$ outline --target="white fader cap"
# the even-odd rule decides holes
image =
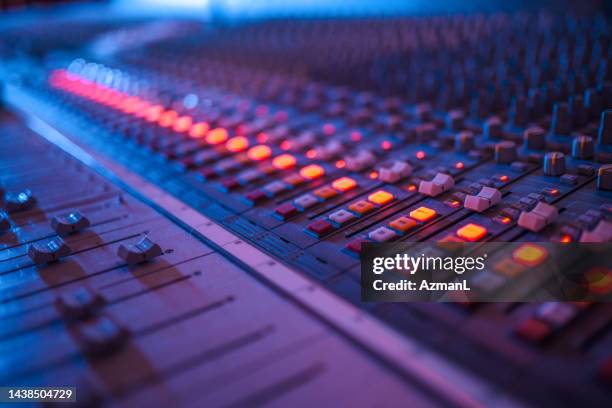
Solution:
[[[412,166],[408,163],[404,161],[399,160],[395,160],[391,162],[382,165],[378,168],[379,178],[383,182],[393,183],[401,179],[409,176],[412,172]]]
[[[499,203],[502,197],[501,192],[497,189],[489,187],[484,186],[477,195],[466,195],[464,203],[464,207],[472,210],[478,212],[482,212],[491,207]]]
[[[435,177],[430,181],[421,181],[419,185],[419,193],[429,196],[434,197],[448,190],[454,186],[454,179],[450,175],[443,173],[437,173]]]
[[[538,232],[548,225],[555,221],[558,215],[556,207],[540,201],[531,212],[522,211],[517,222],[519,226],[534,232]]]

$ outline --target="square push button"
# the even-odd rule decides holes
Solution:
[[[363,215],[371,211],[375,208],[373,204],[367,201],[363,200],[351,204],[348,208],[351,211],[359,215]]]
[[[329,219],[333,222],[339,225],[342,225],[350,221],[355,218],[355,215],[352,213],[343,209],[341,209],[329,215]]]
[[[317,220],[312,223],[307,227],[309,231],[313,232],[315,234],[319,237],[327,233],[333,229],[333,225],[328,222],[324,220]]]
[[[461,228],[457,230],[457,236],[468,241],[478,241],[485,237],[487,233],[487,229],[481,226],[476,224],[470,223]]]
[[[388,228],[384,227],[380,227],[368,233],[368,236],[371,240],[379,242],[385,242],[397,237],[397,234],[392,230]]]
[[[368,200],[373,203],[381,206],[386,204],[392,201],[394,198],[393,194],[383,190],[380,190],[368,196]]]
[[[410,217],[418,221],[422,222],[426,222],[430,220],[436,216],[436,211],[427,207],[420,207],[410,212]]]
[[[403,216],[394,220],[389,223],[389,227],[401,232],[405,232],[413,228],[417,225],[416,221],[408,217]]]

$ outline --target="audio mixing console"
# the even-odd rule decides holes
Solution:
[[[5,29],[0,38],[3,108],[0,124],[0,316],[0,386],[76,386],[78,403],[85,406],[268,406],[609,406],[612,396],[612,304],[603,302],[476,303],[462,302],[362,302],[359,259],[363,243],[515,242],[610,243],[612,235],[612,22],[602,12],[579,15],[513,11],[500,13],[406,17],[300,18],[252,20],[80,19],[59,16]],[[496,265],[478,289],[492,293],[525,274],[520,260],[509,258]],[[611,293],[612,270],[603,269],[607,284],[599,290]]]

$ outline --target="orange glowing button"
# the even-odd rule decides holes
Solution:
[[[426,153],[423,151],[417,151],[416,154],[415,153],[417,159],[421,160],[425,158],[426,157]]]
[[[141,100],[137,97],[128,97],[130,98],[125,99],[121,105],[120,109],[124,112],[127,113],[133,113],[137,111],[139,107]]]
[[[311,180],[313,180],[320,177],[324,175],[325,171],[324,170],[321,166],[314,164],[312,164],[302,168],[300,171],[300,175],[305,178]]]
[[[549,254],[545,248],[535,244],[529,243],[522,245],[518,248],[513,251],[512,256],[515,261],[525,266],[531,267],[535,267],[544,261]]]
[[[363,200],[351,204],[348,208],[349,210],[360,215],[366,214],[367,213],[373,210],[375,207],[373,204],[367,201]]]
[[[405,232],[414,227],[417,225],[416,221],[410,218],[403,216],[402,216],[389,223],[389,227],[390,227],[401,232]]]
[[[281,154],[273,159],[272,164],[276,169],[283,170],[288,169],[295,166],[296,162],[296,161],[295,157],[289,154]]]
[[[421,222],[425,222],[431,219],[436,216],[436,211],[427,207],[419,207],[409,213],[410,217],[417,220]]]
[[[332,187],[337,190],[343,192],[350,190],[356,187],[357,186],[357,182],[353,179],[348,177],[342,177],[332,182]]]
[[[193,122],[192,118],[189,116],[182,116],[178,118],[177,118],[173,126],[173,130],[180,133],[185,132],[189,130]]]
[[[316,150],[312,149],[311,149],[306,152],[306,157],[310,159],[312,159],[316,158],[317,154]]]
[[[468,241],[478,241],[484,237],[485,237],[487,233],[487,229],[481,226],[476,224],[470,223],[457,230],[457,236]]]
[[[228,138],[228,133],[226,129],[222,128],[217,128],[210,130],[206,135],[206,141],[208,144],[215,145],[225,142]]]
[[[379,190],[374,193],[368,196],[368,200],[373,203],[380,205],[384,205],[388,203],[394,199],[394,195],[390,193],[383,190]]]
[[[146,117],[147,114],[151,106],[148,102],[144,101],[139,101],[138,106],[133,114],[137,117],[142,118]]]
[[[251,148],[247,153],[247,155],[251,160],[256,161],[260,161],[269,158],[271,155],[271,148],[266,145],[259,145]]]
[[[337,195],[338,193],[337,191],[327,186],[323,186],[315,190],[313,193],[315,195],[323,200],[326,200],[331,198]]]
[[[249,143],[248,139],[242,136],[238,136],[230,139],[226,142],[226,148],[231,152],[239,152],[247,149],[249,145]]]
[[[346,166],[346,162],[343,160],[337,160],[335,164],[336,168],[340,169],[345,167]]]
[[[178,113],[173,110],[169,110],[164,112],[159,116],[158,123],[161,127],[172,127],[175,121],[178,117]]]
[[[193,138],[201,138],[205,136],[209,129],[209,127],[208,123],[204,122],[199,122],[192,125],[190,130],[189,131],[189,136]]]
[[[160,105],[155,105],[151,106],[147,109],[144,117],[146,121],[152,122],[156,122],[160,117],[160,116],[164,110],[164,108]]]

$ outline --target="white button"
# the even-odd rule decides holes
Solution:
[[[465,208],[467,208],[477,212],[481,212],[497,204],[501,201],[501,192],[497,189],[484,186],[476,196],[472,195],[466,195],[464,203]]]
[[[378,167],[379,179],[384,182],[393,183],[401,179],[409,176],[412,172],[412,166],[408,163],[404,161],[396,160],[392,162],[385,165]]]
[[[361,150],[353,155],[347,156],[346,155],[344,159],[346,164],[346,169],[353,171],[360,171],[372,165],[376,160],[375,156],[370,152],[365,150]]]
[[[354,214],[350,212],[343,209],[341,209],[329,215],[329,219],[333,222],[337,224],[342,225],[355,218]]]
[[[582,236],[581,234],[580,242],[608,242],[612,241],[612,223],[608,222],[602,219],[593,230],[589,231],[583,231]]]
[[[375,230],[371,231],[368,235],[369,238],[374,241],[380,242],[384,242],[389,240],[392,239],[398,235],[393,231],[392,230],[385,227],[380,227]]]
[[[303,208],[301,209],[306,209],[315,205],[319,203],[319,200],[314,196],[310,194],[306,194],[301,196],[294,200],[294,204],[297,206]]]
[[[538,232],[548,225],[556,220],[558,213],[556,207],[540,201],[533,210],[529,212],[523,211],[521,213],[518,220],[518,225],[533,232]]]
[[[267,195],[273,196],[277,194],[286,189],[286,185],[283,182],[279,181],[274,181],[272,182],[267,184],[261,189],[265,192],[269,194]]]
[[[419,187],[419,192],[422,194],[434,197],[448,190],[454,186],[454,179],[450,175],[442,173],[437,173],[435,177],[430,181],[421,181]]]

